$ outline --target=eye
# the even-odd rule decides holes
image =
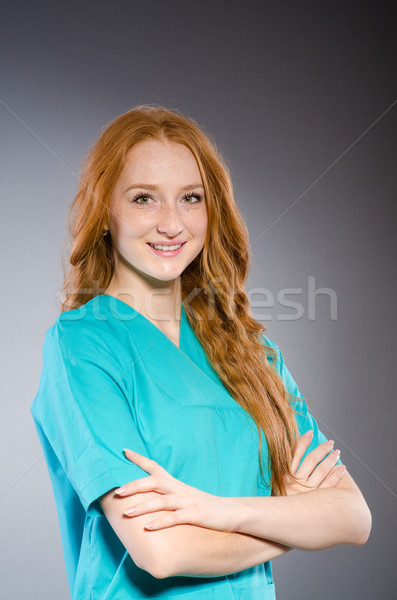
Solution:
[[[153,200],[152,196],[145,194],[140,193],[138,194],[132,198],[131,202],[141,206],[150,204],[149,200]]]
[[[188,193],[190,194],[186,194],[183,198],[184,200],[193,199],[195,200],[191,201],[186,202],[189,204],[193,204],[201,202],[202,198],[202,195],[198,193]]]
[[[147,206],[152,204],[151,200],[155,199],[149,194],[144,194],[141,192],[134,196],[131,200],[131,202],[139,206]],[[190,193],[184,195],[182,199],[186,204],[196,204],[202,202],[202,195],[198,193],[194,193],[190,192]]]

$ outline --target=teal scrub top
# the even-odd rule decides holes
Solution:
[[[182,305],[179,348],[156,326],[126,303],[110,295],[100,294],[78,309],[61,313],[46,333],[43,349],[43,364],[38,391],[30,408],[48,468],[56,503],[68,579],[72,600],[136,600],[144,598],[175,600],[268,600],[276,598],[271,561],[229,575],[213,577],[171,577],[159,580],[137,567],[103,513],[98,498],[110,490],[149,474],[123,456],[123,448],[130,448],[157,461],[172,475],[188,484],[215,495],[235,497],[271,496],[270,473],[267,467],[268,452],[266,438],[262,433],[263,468],[266,481],[261,478],[258,456],[258,430],[251,416],[232,398],[211,366],[189,322]],[[318,427],[283,360],[283,356],[276,343],[262,335],[264,344],[273,348],[277,354],[274,365],[289,392],[299,397],[293,404],[300,434],[312,428],[315,434],[306,454],[327,439]]]

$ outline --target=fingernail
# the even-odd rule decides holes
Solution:
[[[124,487],[121,487],[115,490],[116,495],[117,494],[121,494],[125,493],[127,489],[126,486],[122,486]]]
[[[332,448],[334,444],[334,440],[330,440],[328,441],[328,445],[331,449]]]
[[[334,454],[338,456],[339,456],[341,452],[339,449],[335,449],[337,450],[334,450]]]
[[[128,515],[132,515],[136,510],[135,507],[132,507],[124,511],[124,514]]]
[[[313,429],[309,430],[303,435],[308,437],[311,436],[313,433]]]

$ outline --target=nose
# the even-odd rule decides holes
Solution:
[[[183,229],[183,225],[181,221],[180,217],[178,213],[177,207],[169,205],[163,207],[160,213],[157,225],[157,231],[162,234],[170,237],[174,237],[178,235]]]

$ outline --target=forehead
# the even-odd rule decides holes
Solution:
[[[202,182],[200,172],[195,158],[190,149],[182,144],[177,143],[166,140],[162,141],[156,140],[145,140],[135,145],[132,149],[128,151],[121,177],[152,184],[160,184],[162,180],[171,179],[181,181],[193,181]]]

